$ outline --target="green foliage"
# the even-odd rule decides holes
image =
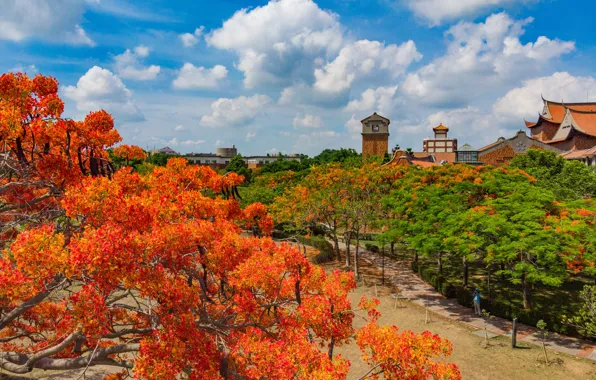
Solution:
[[[168,160],[171,158],[178,157],[174,155],[169,155],[161,153],[155,153],[151,153],[147,159],[146,162],[156,166],[166,166]]]
[[[331,149],[326,149],[320,153],[320,154],[313,158],[313,163],[321,165],[329,164],[334,163],[346,163],[350,164],[354,163],[354,159],[361,159],[361,155],[353,149],[346,149],[342,148],[337,150]]]
[[[252,171],[248,167],[248,166],[244,161],[242,155],[237,155],[231,159],[228,165],[226,166],[225,171],[226,173],[233,172],[238,174],[244,177],[244,183],[250,183],[252,178]]]
[[[316,256],[313,257],[313,262],[316,264],[320,264],[332,261],[334,258],[334,251],[333,247],[324,237],[314,236],[308,237],[302,236],[298,236],[297,240],[306,245],[308,245],[320,251]]]
[[[554,152],[535,149],[531,149],[526,154],[517,156],[511,161],[510,166],[524,170],[536,178],[537,184],[541,187],[552,191],[558,200],[569,200],[592,197],[596,197],[596,173],[593,169],[578,161],[572,160],[566,160]]]
[[[579,295],[582,301],[582,305],[578,315],[570,318],[566,316],[563,316],[563,321],[568,324],[575,326],[582,335],[596,338],[596,286],[592,285],[590,286],[585,286]]]

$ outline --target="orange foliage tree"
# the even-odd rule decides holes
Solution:
[[[263,205],[255,204],[243,210],[235,199],[212,195],[241,183],[241,176],[220,176],[209,168],[188,165],[185,159],[175,158],[145,176],[123,169],[105,177],[93,162],[102,163],[105,133],[116,136],[109,115],[103,113],[91,115],[85,123],[68,122],[86,133],[68,133],[78,144],[49,145],[72,148],[78,152],[72,160],[81,172],[63,181],[63,196],[54,202],[63,216],[23,226],[0,255],[0,371],[19,375],[36,369],[59,370],[85,369],[99,365],[117,369],[109,378],[196,379],[269,378],[337,379],[346,378],[350,362],[333,353],[334,347],[348,343],[354,334],[352,323],[354,313],[347,295],[356,285],[352,274],[337,272],[326,274],[324,270],[309,263],[296,248],[264,238],[242,236],[240,226],[257,224],[261,234],[270,233],[272,222]],[[449,345],[434,335],[405,333],[376,327],[375,300],[362,300],[361,307],[368,310],[371,324],[358,333],[358,341],[373,369],[366,377],[385,372],[387,378],[460,378],[457,368],[443,363],[443,357],[450,354]],[[56,177],[46,176],[68,166],[72,156],[57,147],[54,171],[36,171],[38,180],[56,181]],[[39,142],[17,145],[14,137],[14,152],[17,162]],[[48,120],[44,127],[47,134],[63,136],[59,121]],[[99,134],[96,117],[105,122]],[[34,152],[32,162],[46,158]]]
[[[143,149],[137,146],[133,146],[124,144],[114,148],[113,152],[114,156],[115,156],[124,160],[126,166],[128,166],[131,160],[146,160],[147,156]]]
[[[32,79],[23,74],[8,74],[0,75],[0,220],[2,236],[6,239],[13,236],[15,227],[30,222],[40,223],[46,218],[55,218],[61,213],[56,199],[62,195],[65,187],[80,182],[84,176],[112,175],[113,170],[107,159],[106,148],[121,140],[120,136],[114,128],[112,117],[104,111],[90,113],[84,121],[78,122],[61,118],[65,106],[58,95],[58,83],[54,78],[40,75]]]

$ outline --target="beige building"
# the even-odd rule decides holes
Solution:
[[[374,156],[378,156],[382,157],[388,153],[389,146],[388,142],[390,133],[389,130],[390,120],[375,113],[374,114],[362,120],[362,155],[364,159]]]
[[[457,139],[448,139],[448,134],[449,128],[441,124],[433,129],[434,135],[434,139],[425,139],[423,142],[423,152],[432,153],[452,153],[457,151]]]

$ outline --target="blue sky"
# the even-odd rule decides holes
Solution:
[[[450,128],[450,135],[477,148],[523,128],[523,119],[535,120],[541,108],[541,96],[566,102],[596,100],[596,44],[592,22],[596,6],[591,0],[282,0],[274,1],[116,0],[0,0],[4,12],[0,16],[0,71],[24,71],[55,76],[59,80],[68,118],[83,118],[87,112],[103,108],[113,114],[125,143],[151,148],[168,145],[179,152],[211,152],[218,146],[236,145],[242,154],[299,153],[315,155],[325,148],[351,147],[360,150],[359,120],[376,111],[392,120],[390,144],[421,150],[422,139],[431,135],[431,128],[442,122]]]

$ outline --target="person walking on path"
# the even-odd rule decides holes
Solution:
[[[481,309],[480,306],[480,299],[481,295],[477,287],[474,291],[473,294],[473,298],[474,314],[481,317],[482,315]]]

